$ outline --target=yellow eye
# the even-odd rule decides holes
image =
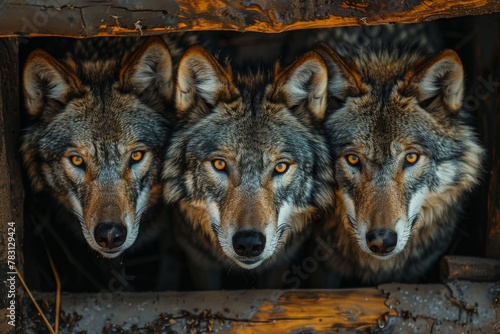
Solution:
[[[283,162],[279,162],[281,163],[276,164],[275,169],[276,172],[280,174],[286,172],[289,166],[289,164]]]
[[[75,166],[78,167],[80,167],[83,163],[84,161],[82,157],[78,155],[72,155],[70,158],[71,163]]]
[[[220,159],[216,159],[211,162],[216,170],[222,171],[226,169],[227,165],[225,161]]]
[[[347,155],[346,159],[349,164],[353,166],[357,166],[360,162],[360,158],[356,155],[354,154],[351,154]]]
[[[415,164],[419,159],[419,155],[416,153],[407,153],[405,157],[405,161],[409,164]]]
[[[131,153],[131,157],[132,161],[136,162],[140,162],[138,161],[142,160],[143,156],[144,155],[142,151],[135,151]]]

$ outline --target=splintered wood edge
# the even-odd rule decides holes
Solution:
[[[459,256],[442,256],[440,263],[440,273],[442,281],[448,281],[457,279],[462,280],[485,282],[488,281],[496,281],[500,280],[500,259]]]
[[[0,37],[13,36],[55,36],[76,37],[152,35],[170,32],[220,30],[247,32],[278,33],[291,30],[348,26],[373,25],[395,23],[413,23],[470,15],[488,14],[500,11],[500,1],[474,0],[418,2],[398,1],[384,2],[366,1],[362,2],[348,1],[326,5],[322,1],[314,0],[305,2],[276,0],[209,0],[196,2],[191,0],[168,0],[161,3],[138,3],[115,6],[111,3],[78,1],[71,5],[64,5],[56,1],[56,6],[39,5],[26,1],[0,0]]]
[[[385,305],[387,296],[375,288],[328,290],[302,290],[296,291],[270,290],[220,291],[141,293],[111,293],[104,291],[99,294],[79,294],[63,295],[61,305],[66,315],[76,313],[82,316],[75,330],[100,331],[108,323],[117,326],[129,327],[135,325],[142,327],[146,324],[154,324],[158,318],[169,324],[169,330],[185,331],[186,327],[195,322],[199,323],[199,331],[203,332],[210,319],[216,332],[229,333],[256,333],[287,332],[308,330],[319,332],[338,329],[369,330],[383,328],[389,317],[396,317],[398,312]],[[36,298],[53,303],[53,293],[37,293]],[[25,312],[28,318],[35,316],[32,311],[28,312],[26,307]]]
[[[341,330],[376,332],[386,328],[390,332],[412,332],[417,327],[420,334],[435,331],[451,332],[460,331],[466,328],[472,332],[492,333],[500,331],[498,300],[500,296],[500,283],[477,283],[465,281],[454,281],[446,284],[415,285],[411,284],[387,284],[374,288],[330,290],[258,290],[140,293],[112,293],[104,290],[97,294],[66,294],[62,296],[62,314],[71,315],[75,331],[102,332],[104,327],[127,333],[133,332],[133,328],[146,328],[159,331],[241,333],[296,333],[306,331],[310,333],[333,332]],[[54,293],[38,293],[34,296],[45,305],[53,305]],[[37,315],[26,305],[24,309],[28,328],[35,324]]]
[[[397,316],[397,312],[388,308],[385,304],[387,297],[374,287],[355,290],[311,290],[286,292],[275,301],[265,301],[249,322],[235,324],[235,330],[239,333],[268,333],[278,330],[285,333],[307,330],[319,332],[339,329],[370,330],[383,328],[389,316]]]

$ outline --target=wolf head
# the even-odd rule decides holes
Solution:
[[[233,76],[229,65],[223,66],[200,46],[194,46],[187,51],[180,61],[176,93],[179,127],[172,141],[163,172],[165,200],[171,203],[179,202],[181,211],[190,225],[213,242],[213,249],[221,259],[247,269],[255,268],[278,253],[290,238],[291,232],[301,231],[315,210],[327,206],[331,197],[328,184],[332,182],[327,148],[317,129],[317,124],[323,119],[326,108],[327,70],[320,56],[312,52],[306,54],[285,69],[277,67],[273,76],[261,73]]]
[[[169,132],[167,117],[167,102],[173,97],[172,66],[169,52],[163,41],[153,38],[148,40],[133,54],[120,64],[120,60],[107,60],[79,63],[73,60],[59,62],[46,52],[39,50],[32,52],[25,64],[23,76],[25,102],[28,114],[32,119],[32,125],[25,132],[21,150],[28,175],[36,191],[49,191],[78,218],[85,238],[92,249],[109,258],[116,257],[134,243],[138,234],[141,216],[159,191],[160,166]]]
[[[359,248],[369,254],[382,259],[388,259],[402,252],[413,237],[415,244],[439,223],[454,226],[457,208],[452,208],[466,191],[471,189],[478,181],[483,154],[471,128],[464,123],[465,111],[461,109],[463,94],[463,69],[458,55],[452,49],[436,54],[429,54],[414,50],[371,50],[362,54],[353,52],[351,57],[343,57],[324,44],[318,44],[314,49],[324,57],[329,69],[329,89],[332,107],[326,122],[326,132],[332,153],[338,187],[337,194],[342,200],[346,227],[357,240]]]

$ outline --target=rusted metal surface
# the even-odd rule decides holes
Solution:
[[[500,0],[471,0],[449,1],[444,0],[428,1],[346,1],[316,0],[309,1],[299,0],[292,1],[284,0],[215,0],[197,1],[187,0],[105,1],[101,0],[93,1],[46,0],[42,1],[26,0],[0,0],[0,36],[59,36],[84,37],[118,35],[147,35],[178,31],[223,30],[274,33],[300,29],[396,23],[414,23],[461,16],[486,14],[500,11]]]

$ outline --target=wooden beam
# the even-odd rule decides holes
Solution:
[[[474,257],[456,256],[443,256],[440,262],[440,271],[441,281],[447,281],[459,279],[459,280],[478,281],[496,281],[500,280],[500,260]]]
[[[307,290],[285,291],[274,290],[232,291],[95,294],[66,294],[62,296],[62,314],[61,325],[72,332],[107,333],[165,332],[194,333],[211,332],[226,333],[292,333],[305,332],[309,333],[332,332],[359,332],[416,333],[445,332],[495,333],[500,329],[499,316],[500,308],[495,307],[495,298],[499,298],[498,284],[492,283],[478,283],[454,281],[448,284],[421,285],[389,284],[374,288],[335,290]],[[30,304],[25,303],[26,325],[39,333],[43,326]],[[53,319],[54,294],[40,293],[35,295],[48,317]]]
[[[486,195],[482,201],[485,205],[482,211],[486,213],[486,218],[485,245],[485,257],[500,259],[500,56],[500,15],[488,15],[479,17],[474,20],[475,24],[473,28],[476,35],[473,51],[474,66],[469,75],[471,83],[470,95],[465,98],[466,103],[472,108],[481,125],[483,138],[488,154],[485,164],[485,173],[484,178],[486,186],[482,190]],[[478,222],[482,218],[478,216]]]
[[[17,39],[0,39],[0,333],[14,333],[15,328],[12,324],[13,319],[16,326],[20,325],[21,308],[19,295],[12,289],[19,288],[19,283],[14,274],[14,264],[22,264],[22,253],[23,201],[23,188],[18,158],[19,122],[19,115],[18,46]]]
[[[43,1],[21,0],[0,0],[0,36],[56,36],[83,37],[119,35],[149,35],[175,31],[223,30],[274,33],[298,29],[384,24],[391,23],[414,23],[444,18],[500,12],[500,0],[469,0],[449,1],[445,0],[423,1],[386,1],[346,0],[342,1],[316,0],[305,1],[273,0],[211,0],[199,1],[185,0],[99,1],[77,0],[47,0]]]
[[[276,332],[289,333],[306,330],[319,332],[328,330],[345,329],[367,330],[378,327],[378,321],[389,315],[396,316],[397,314],[394,310],[390,310],[384,303],[387,298],[381,292],[373,288],[356,290],[310,291],[302,291],[286,292],[275,300],[265,300],[249,320],[242,323],[236,323],[233,330],[238,333],[269,333]]]
[[[486,244],[486,255],[500,259],[500,87],[500,59],[499,55],[500,51],[500,20],[499,18],[494,26],[497,32],[496,46],[495,49],[496,53],[495,62],[493,66],[493,71],[496,84],[494,104],[496,105],[495,112],[495,116],[491,119],[493,120],[492,139],[493,144],[491,152],[492,160],[492,172],[490,181],[488,207],[488,228]]]
[[[493,121],[494,123],[494,129],[492,134],[494,142],[492,152],[491,150],[492,160],[492,171],[490,181],[488,200],[488,227],[486,242],[486,256],[500,259],[500,97],[499,90],[497,87],[496,92],[496,113]],[[500,78],[498,74],[500,73],[500,63],[498,60],[498,55],[497,53],[496,79],[496,83],[500,84]],[[496,44],[500,43],[498,40]]]

